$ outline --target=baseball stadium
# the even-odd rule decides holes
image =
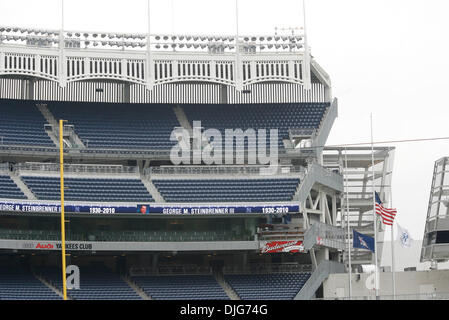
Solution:
[[[449,278],[444,270],[395,272],[381,264],[382,253],[390,247],[383,240],[390,230],[374,209],[377,197],[386,208],[390,206],[395,147],[386,145],[344,146],[326,146],[341,107],[332,92],[331,77],[312,55],[305,30],[267,34],[154,34],[149,25],[146,33],[56,29],[27,28],[18,26],[0,26],[0,300],[308,300],[313,299],[440,298],[449,297]],[[422,262],[446,261],[449,257],[447,184],[448,158],[436,162],[421,257]],[[355,246],[354,230],[369,238],[374,236],[376,250]],[[367,285],[374,274],[378,284]],[[375,273],[367,271],[367,265],[375,266]]]

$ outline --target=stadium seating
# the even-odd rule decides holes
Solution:
[[[25,199],[27,198],[10,177],[6,175],[0,175],[0,198],[9,199]]]
[[[14,100],[0,100],[0,144],[11,145],[43,146],[46,147],[55,147],[55,145],[45,131],[44,126],[47,122],[34,103],[26,101]]]
[[[0,300],[57,300],[62,299],[57,294],[41,282],[29,271],[20,266],[10,267],[12,266],[5,267],[1,266],[0,269]]]
[[[65,199],[75,201],[88,201],[111,202],[154,202],[154,200],[140,179],[99,179],[77,178],[65,178],[64,184],[67,189],[65,192]],[[30,176],[22,176],[21,178],[30,189],[34,193],[38,199],[47,200],[56,200],[60,199],[60,179],[56,177]]]
[[[154,184],[160,193],[167,202],[261,202],[291,201],[295,193],[299,183],[299,179],[292,178],[290,179],[239,179],[229,180],[210,179],[170,180],[153,180]]]
[[[114,149],[138,149],[169,150],[176,143],[170,140],[170,136],[173,129],[181,126],[170,104],[142,104],[62,102],[46,102],[48,108],[56,119],[67,119],[69,124],[74,125],[75,131],[89,149],[107,148]],[[224,136],[224,129],[278,129],[278,139],[279,147],[283,146],[282,140],[288,137],[288,129],[318,129],[329,103],[283,103],[281,104],[185,104],[179,105],[184,111],[189,122],[200,121],[204,129],[213,128],[220,130]],[[33,102],[14,100],[0,100],[0,111],[3,115],[0,121],[0,140],[3,144],[56,147],[44,130],[44,126],[47,122]]]
[[[289,137],[288,129],[318,129],[325,112],[329,105],[328,103],[285,103],[281,104],[221,104],[207,105],[197,104],[181,105],[190,123],[195,120],[201,122],[201,126],[206,129],[213,128],[220,130],[224,138],[225,129],[235,129],[239,128],[243,130],[251,128],[255,130],[260,129],[267,129],[267,144],[269,144],[268,134],[270,129],[278,129],[278,139],[279,147],[283,146],[282,140]]]
[[[80,289],[76,289],[68,290],[68,295],[71,299],[78,300],[140,300],[141,298],[125,281],[121,279],[119,275],[104,267],[97,266],[93,267],[84,267],[80,266]],[[62,291],[62,282],[60,274],[60,269],[56,268],[47,267],[39,269],[40,275]]]
[[[173,109],[173,105],[141,104],[123,104],[89,103],[58,102],[48,104],[48,108],[56,118],[68,119],[68,124],[73,124],[76,133],[88,148],[151,149],[169,149],[176,143],[170,140],[170,136],[173,129],[180,126]]]
[[[229,275],[225,275],[225,280],[239,296],[243,300],[260,300],[264,299],[269,300],[290,300],[294,298],[311,275],[310,273],[306,272],[302,273],[291,273],[269,274],[249,274]]]
[[[228,300],[229,298],[221,286],[217,282],[212,275],[177,275],[175,276],[144,276],[132,277],[132,280],[148,295],[155,300]]]

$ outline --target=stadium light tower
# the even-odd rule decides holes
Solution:
[[[302,0],[303,8],[303,19],[304,41],[304,70],[303,68],[304,76],[303,75],[304,83],[304,89],[309,90],[311,89],[311,76],[310,63],[311,65],[310,49],[308,45],[308,41],[306,25],[306,13],[305,0]]]
[[[242,80],[240,76],[240,53],[239,48],[240,50],[239,39],[239,21],[238,0],[235,0],[235,16],[236,30],[235,41],[236,45],[235,62],[235,68],[234,68],[236,84],[236,89],[240,92],[243,88]]]
[[[66,274],[66,268],[65,235],[65,221],[64,198],[64,169],[63,146],[64,148],[63,141],[63,123],[68,121],[66,120],[59,120],[59,133],[60,155],[60,185],[61,207],[61,238],[62,260],[62,268],[63,292],[64,300],[67,300],[67,295]]]
[[[64,27],[64,0],[62,0],[61,3],[61,24],[59,34],[59,60],[60,66],[64,65],[65,54],[64,49],[65,51]],[[62,87],[66,87],[65,70],[63,67],[59,68],[59,85]]]

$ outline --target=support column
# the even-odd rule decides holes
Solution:
[[[27,99],[30,100],[34,100],[34,89],[35,79],[33,78],[31,78],[27,80],[28,82],[28,94]]]
[[[152,259],[152,270],[153,272],[157,270],[158,262],[159,253],[154,253]]]
[[[123,102],[126,103],[130,103],[130,84],[129,82],[125,82],[123,85]]]
[[[148,26],[147,35],[147,39],[146,66],[146,86],[148,90],[152,90],[154,85],[153,65],[153,61],[151,53],[151,35],[150,14],[150,0],[148,0],[147,3],[147,19]]]
[[[226,85],[220,85],[220,103],[223,104],[228,104],[228,100],[227,96],[228,92],[228,86]]]
[[[327,207],[327,202],[326,193],[321,190],[319,191],[320,211],[321,209],[320,222],[325,223],[326,223],[326,214],[328,214]],[[329,249],[324,247],[320,249],[315,251],[316,254],[317,266],[323,261],[325,260],[329,260]]]
[[[28,98],[27,85],[27,79],[21,79],[21,90],[20,95],[21,99],[23,99],[24,100]]]
[[[317,266],[321,264],[320,263],[326,260],[329,260],[329,249],[327,248],[323,248],[319,250],[315,250],[315,254],[316,258]]]
[[[4,52],[0,52],[0,72],[2,72],[5,68],[5,63],[4,65],[5,59],[5,54]]]
[[[247,253],[243,253],[242,260],[242,267],[244,270],[247,265],[248,255]]]
[[[335,193],[332,197],[332,217],[333,223],[332,225],[336,226],[337,224],[337,198]],[[342,222],[344,220],[342,216],[341,219]]]

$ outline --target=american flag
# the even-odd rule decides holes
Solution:
[[[375,204],[376,210],[376,214],[380,215],[382,218],[384,224],[392,226],[393,224],[394,219],[397,213],[397,209],[393,209],[385,208],[383,205],[377,192],[375,192],[375,198],[376,202]]]

